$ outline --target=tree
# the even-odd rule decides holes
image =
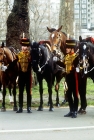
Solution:
[[[30,29],[30,38],[33,40],[37,41],[41,40],[47,36],[47,31],[46,26],[48,23],[48,15],[49,17],[48,13],[48,9],[47,5],[48,7],[47,3],[43,4],[45,3],[41,3],[41,1],[38,2],[37,0],[30,0],[29,7],[30,15],[29,13],[30,17],[31,24]]]
[[[29,0],[14,0],[13,8],[11,12],[8,17],[7,22],[7,29],[6,40],[6,44],[8,47],[11,46],[15,48],[16,49],[20,49],[20,41],[19,41],[23,34],[24,32],[25,34],[25,35],[28,39],[29,37],[29,22],[30,24],[28,13],[28,6]]]
[[[60,7],[59,22],[59,26],[63,25],[63,26],[62,30],[68,34],[72,35],[73,37],[74,35],[73,29],[74,17],[74,0],[60,0]]]

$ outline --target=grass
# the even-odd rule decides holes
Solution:
[[[94,84],[92,80],[90,79],[88,79],[87,82],[87,95],[86,93],[87,100],[87,104],[89,105],[93,105],[94,107]],[[39,86],[37,83],[37,85],[32,87],[32,107],[38,107],[39,105],[40,98],[39,91]],[[44,93],[43,94],[43,98],[44,106],[48,107],[47,106],[48,98],[47,84],[44,79],[43,84],[43,89]],[[62,105],[62,102],[64,98],[64,94],[63,79],[60,83],[59,96],[59,98],[61,106],[68,106],[68,103],[67,103],[64,105]],[[7,89],[6,104],[6,108],[10,108],[11,109],[13,108],[13,104],[10,104],[8,97],[9,96],[8,91]],[[56,93],[54,89],[54,86],[53,88],[53,96],[52,94],[53,102],[53,103],[55,107],[56,99]],[[26,91],[24,91],[24,108],[26,108]],[[17,106],[18,104],[18,88],[17,90]],[[0,108],[2,104],[0,102]]]

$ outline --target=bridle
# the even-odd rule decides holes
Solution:
[[[83,43],[83,46],[79,46],[79,47],[84,47],[82,48],[81,49],[83,49],[83,53],[81,55],[80,51],[81,52],[80,48],[79,49],[79,62],[77,67],[77,71],[80,72],[81,71],[82,73],[82,70],[84,74],[87,74],[88,72],[89,65],[88,58],[89,60],[87,46],[87,42],[83,42],[78,45],[81,45]]]
[[[47,52],[47,58],[44,64],[41,66],[40,65],[43,54],[41,52],[42,50],[39,44],[39,55],[38,68],[38,72],[43,73],[43,70],[42,69],[47,65],[50,58],[50,57],[47,47],[45,48]]]
[[[52,51],[54,59],[56,56],[58,59],[62,59],[64,57],[63,53],[62,53],[60,48],[61,46],[62,39],[61,38],[61,33],[60,32],[56,32],[58,33],[56,39],[58,39],[57,43],[53,44],[55,43],[52,44],[51,42],[51,47],[55,46],[55,49],[53,50]],[[54,32],[52,35],[54,36]],[[52,42],[53,42],[53,41],[52,40]]]

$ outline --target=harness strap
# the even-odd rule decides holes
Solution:
[[[37,71],[41,72],[41,69],[45,67],[45,66],[48,62],[50,58],[49,52],[48,51],[48,47],[44,48],[47,50],[47,59],[44,65],[40,67],[38,64],[39,70]]]

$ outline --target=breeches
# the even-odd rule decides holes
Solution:
[[[68,87],[68,88],[67,92],[66,92],[69,104],[70,110],[71,111],[77,111],[78,109],[78,101],[79,103],[78,94],[78,78],[76,73],[74,72],[75,73],[71,73],[66,76],[66,80]]]
[[[22,107],[23,107],[23,98],[24,88],[26,88],[27,98],[27,107],[31,107],[31,72],[29,72],[23,73],[22,71],[19,75],[19,106]]]

